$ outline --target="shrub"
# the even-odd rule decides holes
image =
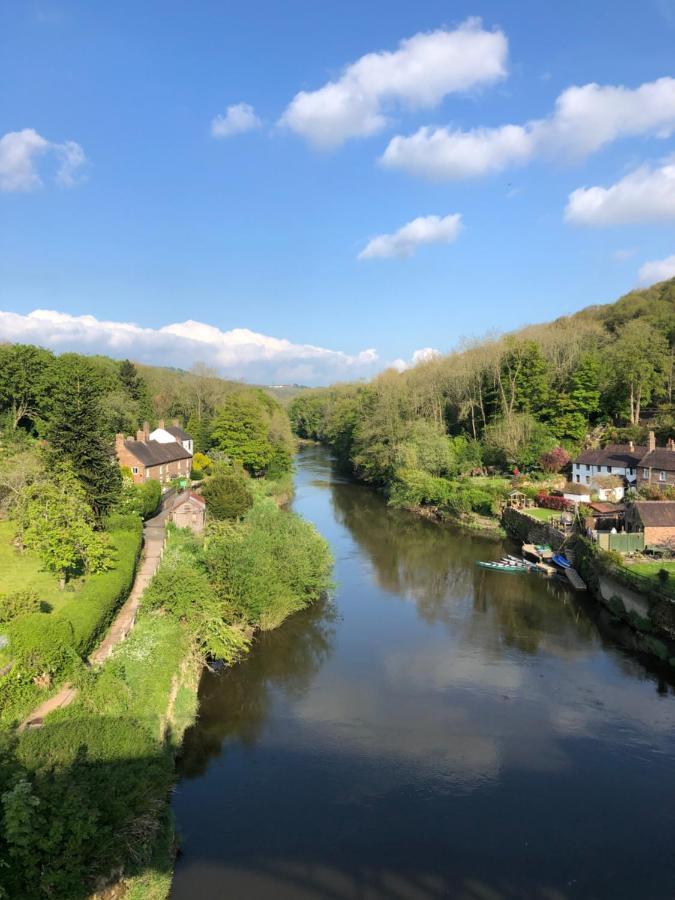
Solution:
[[[86,656],[98,638],[107,627],[117,609],[125,600],[132,586],[142,540],[142,523],[136,515],[124,520],[130,527],[112,530],[109,534],[116,558],[113,569],[89,577],[77,595],[65,603],[51,618],[64,620],[72,625],[74,646],[81,656]]]
[[[62,672],[75,657],[73,649],[73,634],[72,627],[68,622],[56,620],[54,616],[41,613],[29,613],[18,618],[9,626],[10,651],[15,664],[30,677],[34,677],[45,674],[52,676]]]
[[[571,462],[571,456],[563,447],[556,447],[543,453],[539,458],[539,463],[545,472],[554,473],[558,473]]]
[[[565,498],[551,495],[541,492],[536,495],[536,502],[539,507],[562,511],[574,509],[575,505],[573,501],[568,500]]]
[[[24,614],[39,612],[41,607],[41,602],[37,593],[34,590],[29,589],[11,592],[0,596],[0,623],[6,623]]]
[[[223,472],[216,475],[205,484],[202,492],[207,504],[207,510],[212,517],[219,520],[237,519],[243,516],[253,505],[253,497],[249,489],[244,476],[233,472]]]
[[[657,576],[660,583],[664,584],[668,582],[670,575],[669,571],[665,568],[661,568],[658,572]]]
[[[450,486],[448,481],[442,478],[431,475],[419,469],[404,468],[397,471],[390,492],[389,501],[392,506],[406,508],[411,508],[424,505],[439,506],[447,502],[450,494]]]
[[[149,480],[141,484],[125,484],[121,499],[118,505],[120,512],[124,514],[136,514],[145,519],[153,515],[157,510],[161,497],[161,486],[159,482],[154,480]]]
[[[191,477],[195,480],[201,480],[206,475],[210,474],[212,462],[210,458],[205,454],[197,451],[192,458]]]

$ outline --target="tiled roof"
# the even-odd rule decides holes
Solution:
[[[590,495],[591,491],[590,487],[575,483],[566,483],[563,489],[563,493],[568,494],[573,494],[582,496],[586,495]]]
[[[675,451],[668,448],[657,448],[649,452],[641,459],[640,464],[643,467],[650,467],[661,470],[670,471],[675,471]]]
[[[648,448],[644,446],[635,446],[632,451],[629,445],[619,445],[615,444],[601,448],[583,451],[573,462],[577,464],[598,466],[603,465],[630,468],[635,468],[647,452]]]
[[[181,428],[177,426],[172,425],[170,426],[166,426],[164,430],[171,434],[177,441],[191,440],[191,436]]]
[[[202,506],[206,507],[206,502],[203,496],[200,495],[193,491],[184,491],[176,497],[171,507],[175,509],[186,502],[195,502]]]
[[[634,506],[644,526],[651,527],[675,527],[675,501],[637,501]]]
[[[176,442],[162,443],[152,440],[146,442],[134,440],[125,440],[125,447],[135,458],[145,466],[153,466],[165,464],[183,459],[191,459],[191,454]]]

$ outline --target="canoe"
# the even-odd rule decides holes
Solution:
[[[511,563],[481,561],[477,561],[477,565],[482,568],[498,571],[511,573],[516,572],[526,572],[528,568],[524,565],[515,565]]]

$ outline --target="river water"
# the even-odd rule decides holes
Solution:
[[[334,598],[296,616],[275,632],[262,635],[246,662],[220,675],[205,673],[200,690],[200,719],[187,735],[173,807],[183,843],[174,878],[173,900],[280,900],[454,897],[464,900],[675,897],[675,696],[667,675],[622,649],[598,619],[597,606],[538,576],[492,573],[475,567],[475,560],[497,558],[504,549],[499,543],[445,528],[388,507],[379,496],[337,473],[325,448],[308,447],[299,454],[294,507],[330,541],[336,561]]]

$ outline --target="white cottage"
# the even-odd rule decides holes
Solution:
[[[165,426],[164,420],[159,420],[157,428],[149,434],[149,439],[157,442],[163,444],[176,442],[182,446],[191,456],[194,455],[193,444],[193,438],[179,426],[178,420],[174,419],[170,426]]]
[[[597,476],[615,475],[623,478],[628,485],[635,485],[638,465],[647,452],[647,447],[636,445],[631,442],[625,445],[609,445],[601,449],[585,450],[572,462],[572,481],[576,484],[594,486]]]

